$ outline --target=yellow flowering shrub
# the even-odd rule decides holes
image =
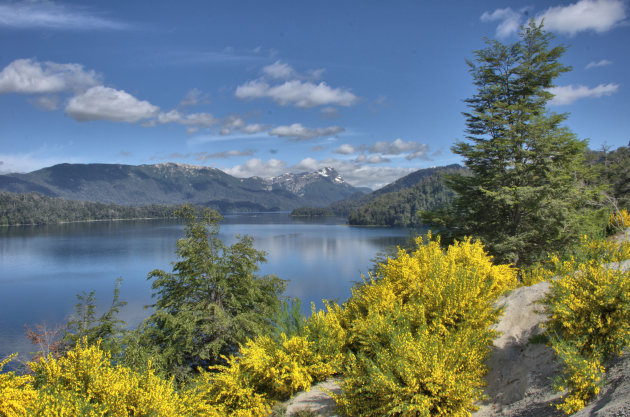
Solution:
[[[17,354],[13,354],[0,362],[0,416],[7,417],[25,417],[30,415],[28,411],[37,399],[37,392],[33,389],[31,384],[32,380],[32,376],[16,376],[14,372],[10,372],[2,373],[4,366],[14,358]]]
[[[217,415],[239,417],[264,417],[269,414],[273,403],[265,394],[257,393],[254,387],[254,383],[243,370],[237,357],[229,357],[227,366],[219,366],[213,367],[208,371],[203,371],[193,380],[193,387],[189,390],[203,402],[212,406],[217,410]]]
[[[605,370],[598,359],[592,357],[587,358],[580,354],[574,345],[557,339],[553,341],[553,348],[556,354],[564,364],[563,374],[555,379],[555,388],[559,391],[568,391],[568,395],[564,399],[563,403],[556,405],[558,409],[563,411],[567,414],[573,414],[585,407],[588,403],[588,401],[599,393],[603,375]]]
[[[155,375],[150,363],[145,372],[139,373],[125,367],[112,365],[109,353],[100,349],[100,344],[88,345],[85,339],[63,357],[55,359],[51,356],[30,364],[34,377],[34,387],[38,389],[38,401],[31,411],[33,415],[52,416],[112,416],[121,417],[142,415],[161,416],[184,416],[193,415],[220,416],[215,410],[203,403],[184,398],[174,390],[172,381],[167,381]]]
[[[570,414],[585,406],[587,401],[599,392],[598,384],[604,371],[602,364],[610,357],[621,353],[623,349],[630,345],[630,272],[624,272],[614,265],[606,267],[602,265],[627,259],[630,255],[630,247],[627,243],[621,245],[605,240],[590,240],[584,236],[580,249],[567,260],[561,261],[556,257],[552,259],[556,271],[560,273],[560,278],[551,281],[550,291],[542,302],[549,319],[545,326],[551,338],[553,347],[565,367],[565,371],[558,381],[556,386],[569,392],[560,408]]]
[[[614,354],[620,354],[623,348],[630,344],[630,273],[615,269],[607,269],[596,266],[582,265],[577,271],[552,282],[550,291],[544,302],[549,318],[546,327],[550,334],[575,343],[581,354],[605,359]]]
[[[611,213],[609,217],[609,228],[613,230],[624,230],[630,227],[630,214],[625,208],[620,211]]]
[[[417,247],[412,251],[400,250],[396,259],[389,259],[378,267],[378,275],[369,277],[362,286],[354,289],[351,298],[345,303],[341,321],[347,332],[347,348],[351,351],[346,362],[342,392],[335,400],[348,416],[419,416],[464,416],[474,409],[474,402],[481,398],[485,370],[484,361],[495,333],[488,328],[496,321],[498,311],[492,306],[500,294],[516,285],[516,271],[508,265],[494,266],[481,244],[468,239],[456,243],[445,250],[429,235],[426,242],[421,238],[416,239]]]
[[[630,243],[626,242],[618,243],[607,239],[591,238],[585,235],[580,238],[580,243],[572,252],[565,254],[561,257],[556,253],[548,255],[547,259],[537,263],[526,269],[521,269],[520,273],[522,280],[522,285],[532,285],[538,282],[549,280],[554,277],[572,274],[584,265],[601,266],[611,263],[619,262],[630,259]]]
[[[322,381],[329,377],[342,372],[343,366],[345,359],[345,353],[342,349],[345,344],[347,337],[347,331],[342,323],[343,309],[337,304],[326,303],[326,310],[316,311],[313,305],[311,316],[306,321],[304,328],[304,334],[308,341],[311,342],[311,348],[316,357],[315,361],[311,366],[311,374],[314,381]]]

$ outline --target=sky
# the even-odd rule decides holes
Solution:
[[[476,93],[466,60],[474,59],[474,51],[485,48],[484,37],[508,44],[517,41],[520,26],[532,18],[544,21],[546,29],[554,34],[552,46],[565,45],[568,49],[560,61],[574,69],[556,79],[549,111],[568,114],[566,126],[593,149],[615,149],[630,142],[630,5],[628,0],[406,1],[337,0],[303,1],[222,0],[164,1],[158,0],[60,1],[0,1],[0,173],[27,172],[60,163],[111,163],[137,165],[171,162],[217,168],[237,177],[274,176],[287,172],[313,171],[326,166],[335,168],[349,184],[376,189],[418,169],[464,162],[450,150],[454,143],[465,140],[465,100]]]

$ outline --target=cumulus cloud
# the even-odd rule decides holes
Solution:
[[[313,129],[302,126],[300,123],[296,123],[289,126],[279,126],[269,131],[269,134],[274,136],[286,138],[295,141],[300,141],[312,139],[320,137],[324,137],[333,136],[346,130],[344,128],[337,126],[332,126],[324,128],[315,128]]]
[[[581,85],[573,86],[575,85],[562,86],[550,88],[548,91],[554,95],[554,98],[548,103],[551,105],[569,105],[582,98],[597,98],[610,95],[618,91],[619,85],[612,83],[607,84],[601,84],[593,88],[591,88]]]
[[[602,59],[602,60],[595,62],[597,61],[592,61],[587,64],[585,68],[586,70],[594,68],[607,66],[612,64],[612,61],[606,60],[607,59]]]
[[[287,64],[280,61],[276,61],[276,62],[270,65],[266,66],[262,69],[263,74],[271,78],[278,79],[288,79],[296,76],[297,75],[295,71],[292,67]]]
[[[265,177],[270,177],[277,176],[285,172],[286,162],[273,158],[265,162],[261,159],[257,158],[247,160],[244,164],[235,166],[224,171],[236,177],[245,178],[254,176]]]
[[[246,99],[269,98],[283,106],[292,105],[302,108],[309,108],[317,106],[335,105],[350,106],[354,104],[358,101],[358,97],[348,90],[340,88],[332,88],[324,82],[317,84],[295,80],[287,81],[281,84],[272,86],[266,82],[261,80],[253,80],[237,87],[235,96],[240,99]]]
[[[584,31],[593,31],[600,33],[608,31],[622,24],[626,18],[626,4],[624,0],[580,0],[575,3],[564,6],[551,7],[536,15],[535,20],[539,23],[544,20],[545,29],[572,36]],[[484,12],[481,17],[482,22],[500,21],[496,31],[498,37],[506,37],[519,32],[520,26],[526,22],[525,10],[516,11],[508,7],[503,9],[497,9],[492,12]]]
[[[391,160],[380,155],[376,154],[369,155],[363,154],[362,154],[357,157],[355,161],[360,163],[377,164],[382,163],[391,162]]]
[[[521,25],[522,16],[520,12],[515,11],[508,7],[503,9],[497,9],[492,12],[484,12],[481,17],[481,21],[484,22],[500,21],[499,25],[497,26],[496,33],[498,37],[507,37],[512,34],[518,32]]]
[[[80,6],[72,7],[57,4],[51,1],[23,1],[21,2],[9,2],[4,4],[0,4],[0,26],[10,27],[23,29],[38,28],[69,30],[101,30],[105,29],[112,30],[128,29],[130,25],[108,19],[91,12],[85,7]]]
[[[97,86],[89,89],[83,93],[70,99],[64,111],[71,117],[79,121],[100,120],[133,123],[156,116],[159,112],[159,108],[146,101],[141,101],[124,91],[101,86]]]
[[[243,133],[252,134],[263,132],[269,129],[269,125],[255,124],[248,124],[240,129]]]
[[[567,34],[573,36],[579,32],[592,30],[599,33],[605,32],[619,25],[626,17],[626,6],[624,0],[581,0],[575,3],[565,6],[561,6],[551,7],[541,14],[537,16],[537,21],[544,20],[545,27],[549,30]]]
[[[157,125],[176,123],[186,126],[190,129],[190,133],[195,133],[200,127],[210,127],[218,124],[221,121],[209,113],[199,113],[183,114],[178,110],[174,109],[167,112],[160,112],[155,119],[144,123],[143,126],[150,127]]]
[[[358,150],[352,145],[348,144],[343,144],[340,146],[335,150],[332,152],[339,154],[345,155],[349,155],[354,153]]]
[[[41,63],[32,59],[18,59],[6,66],[0,73],[0,93],[45,94],[73,91],[78,91],[99,84],[101,78],[93,71],[85,71],[82,65],[73,63],[62,64],[53,62],[47,62]]]
[[[403,153],[409,152],[414,153],[420,152],[424,152],[428,150],[428,145],[417,142],[411,141],[406,142],[399,138],[393,141],[383,141],[377,142],[367,149],[371,153],[380,153],[386,155],[399,155]]]
[[[223,122],[220,132],[220,134],[225,135],[229,135],[233,129],[239,129],[243,128],[246,124],[245,120],[239,116],[228,116]]]
[[[237,115],[233,115],[225,118],[222,123],[221,128],[219,132],[222,135],[229,135],[236,131],[244,133],[250,135],[263,132],[271,128],[267,125],[259,124],[256,123],[252,124],[247,124],[245,118]]]

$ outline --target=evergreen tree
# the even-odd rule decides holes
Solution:
[[[481,239],[497,260],[525,264],[545,251],[557,249],[574,241],[590,223],[587,205],[596,195],[586,186],[584,156],[587,144],[562,125],[568,115],[548,112],[545,105],[553,96],[548,90],[559,75],[571,69],[558,61],[566,49],[562,46],[550,47],[551,35],[532,20],[522,31],[518,41],[508,46],[496,41],[486,40],[487,48],[475,51],[475,60],[468,62],[478,92],[473,97],[465,100],[471,111],[466,112],[468,142],[459,142],[452,149],[454,153],[462,155],[472,175],[452,175],[448,181],[449,187],[457,193],[452,206],[445,210],[425,214],[424,219],[443,226],[445,235],[455,238],[471,235]]]
[[[159,355],[158,360],[169,374],[173,374],[180,380],[185,380],[188,373],[200,367],[222,363],[221,357],[237,353],[239,345],[259,334],[271,334],[273,330],[273,320],[281,306],[281,295],[285,288],[285,282],[274,276],[259,276],[255,274],[261,262],[265,262],[265,253],[254,248],[252,238],[247,236],[240,238],[234,245],[226,246],[218,237],[220,214],[207,208],[202,220],[198,220],[192,207],[184,206],[178,213],[186,222],[185,232],[186,236],[178,241],[176,253],[180,259],[174,263],[172,273],[156,269],[149,274],[156,299],[154,306],[156,312],[145,321],[139,340],[135,344],[144,345],[153,354]]]

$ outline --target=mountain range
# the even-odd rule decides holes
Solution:
[[[167,205],[189,203],[211,207],[223,212],[244,211],[275,211],[290,210],[302,206],[322,207],[357,194],[362,194],[372,190],[350,186],[333,168],[323,168],[317,171],[294,174],[288,173],[272,178],[253,177],[249,178],[236,178],[216,168],[170,163],[150,165],[90,164],[60,164],[28,173],[0,175],[0,190],[15,193],[35,192],[52,197],[59,197],[70,200],[86,201],[135,206],[155,204]]]

